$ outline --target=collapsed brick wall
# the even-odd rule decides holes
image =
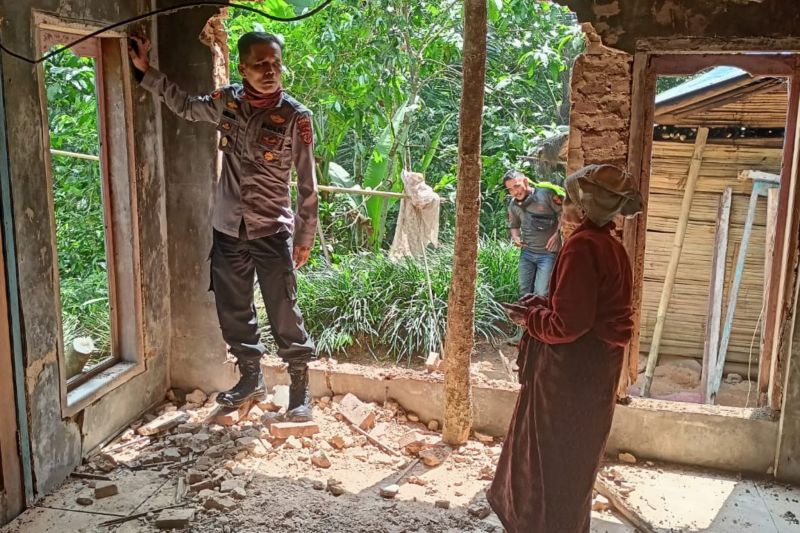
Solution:
[[[590,24],[583,24],[587,44],[587,50],[577,58],[572,70],[570,126],[567,169],[570,174],[586,165],[605,163],[627,169],[631,120],[633,64],[633,57],[629,54],[603,46]],[[626,398],[629,384],[635,379],[638,363],[638,349],[626,351],[624,366],[628,371],[621,374],[617,397]],[[623,217],[619,216],[616,220],[615,236],[622,242]],[[565,237],[569,236],[575,228],[565,224],[562,230]],[[632,346],[638,346],[638,341],[634,341]]]
[[[624,167],[627,163],[629,132],[631,119],[632,55],[602,46],[597,35],[585,24],[584,29],[587,33],[587,51],[577,58],[572,72],[570,126],[568,165],[569,172],[573,172],[588,164],[609,163]]]

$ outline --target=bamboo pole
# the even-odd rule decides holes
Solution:
[[[712,266],[704,348],[702,370],[702,389],[703,397],[706,403],[711,403],[709,379],[716,364],[716,357],[718,352],[722,311],[722,305],[724,297],[724,286],[730,218],[732,198],[732,187],[726,187],[721,197],[718,212],[718,218],[715,231],[714,250],[714,255],[712,259]]]
[[[100,157],[95,155],[78,153],[74,152],[55,149],[50,148],[50,152],[54,155],[67,157],[100,162]]]
[[[679,263],[688,224],[692,201],[696,187],[702,162],[709,131],[706,127],[698,129],[690,165],[682,203],[666,275],[662,291],[648,357],[644,383],[642,389],[642,396],[649,397],[653,378],[658,359],[661,339]]]
[[[481,158],[481,137],[486,61],[487,25],[487,0],[464,0],[463,74],[459,119],[458,178],[456,197],[456,227],[452,279],[449,290],[444,363],[445,367],[445,395],[442,438],[447,444],[458,445],[467,441],[472,425],[472,401],[470,375],[471,352],[474,346],[474,322],[480,204]]]

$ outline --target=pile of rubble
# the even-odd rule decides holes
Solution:
[[[379,405],[362,402],[354,395],[323,397],[316,402],[314,422],[296,423],[282,421],[280,415],[288,405],[288,386],[276,386],[266,400],[234,410],[221,408],[200,390],[185,394],[177,390],[170,391],[166,402],[131,426],[94,456],[74,474],[94,491],[90,498],[84,490],[76,503],[90,508],[94,499],[118,497],[114,479],[128,471],[154,471],[176,487],[173,504],[142,513],[110,520],[103,525],[112,526],[136,519],[145,525],[162,529],[180,529],[212,517],[221,531],[231,530],[236,511],[248,498],[255,499],[262,495],[253,486],[254,476],[276,466],[278,461],[292,460],[296,470],[317,472],[322,478],[313,481],[311,488],[338,497],[348,492],[344,483],[325,473],[332,471],[352,470],[353,463],[393,470],[397,473],[376,488],[377,501],[392,500],[401,492],[401,485],[425,486],[425,495],[435,500],[435,508],[450,509],[452,499],[466,496],[458,490],[462,482],[453,482],[452,494],[442,496],[437,488],[426,486],[425,471],[438,467],[448,470],[470,468],[470,476],[486,484],[492,477],[502,447],[490,437],[478,434],[464,446],[454,449],[441,442],[438,420],[423,421],[391,400]],[[491,514],[488,505],[482,497],[465,506],[467,520],[482,520]],[[478,530],[495,530],[496,526],[488,525]]]

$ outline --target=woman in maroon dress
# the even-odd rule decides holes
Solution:
[[[565,222],[580,223],[567,240],[556,261],[547,298],[529,297],[507,307],[511,319],[527,328],[521,342],[518,361],[521,389],[494,480],[488,492],[488,500],[509,533],[585,533],[589,531],[592,488],[610,429],[616,400],[615,393],[623,362],[624,350],[632,334],[632,275],[628,257],[622,245],[611,234],[613,219],[617,214],[632,215],[641,210],[642,200],[627,173],[612,165],[592,165],[566,179],[567,198],[564,203],[562,216]]]

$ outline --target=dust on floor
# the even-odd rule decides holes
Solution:
[[[80,468],[72,479],[2,530],[9,533],[96,531],[141,532],[179,526],[198,532],[284,531],[289,532],[502,532],[502,526],[487,504],[483,494],[492,477],[502,444],[480,434],[456,450],[441,444],[437,422],[426,426],[391,400],[384,405],[360,404],[365,410],[370,435],[387,449],[379,449],[340,415],[342,398],[322,398],[314,408],[319,431],[314,436],[278,438],[261,421],[262,413],[285,408],[285,391],[277,387],[274,396],[254,407],[245,418],[226,427],[209,420],[215,404],[198,390],[187,397],[173,392],[173,400],[138,422]],[[593,512],[592,533],[630,533],[634,531],[598,497],[597,512]]]
[[[731,474],[645,463],[609,465],[601,470],[597,486],[637,525],[646,531],[657,533],[688,532],[725,533],[800,533],[800,489],[773,481],[747,479]]]

